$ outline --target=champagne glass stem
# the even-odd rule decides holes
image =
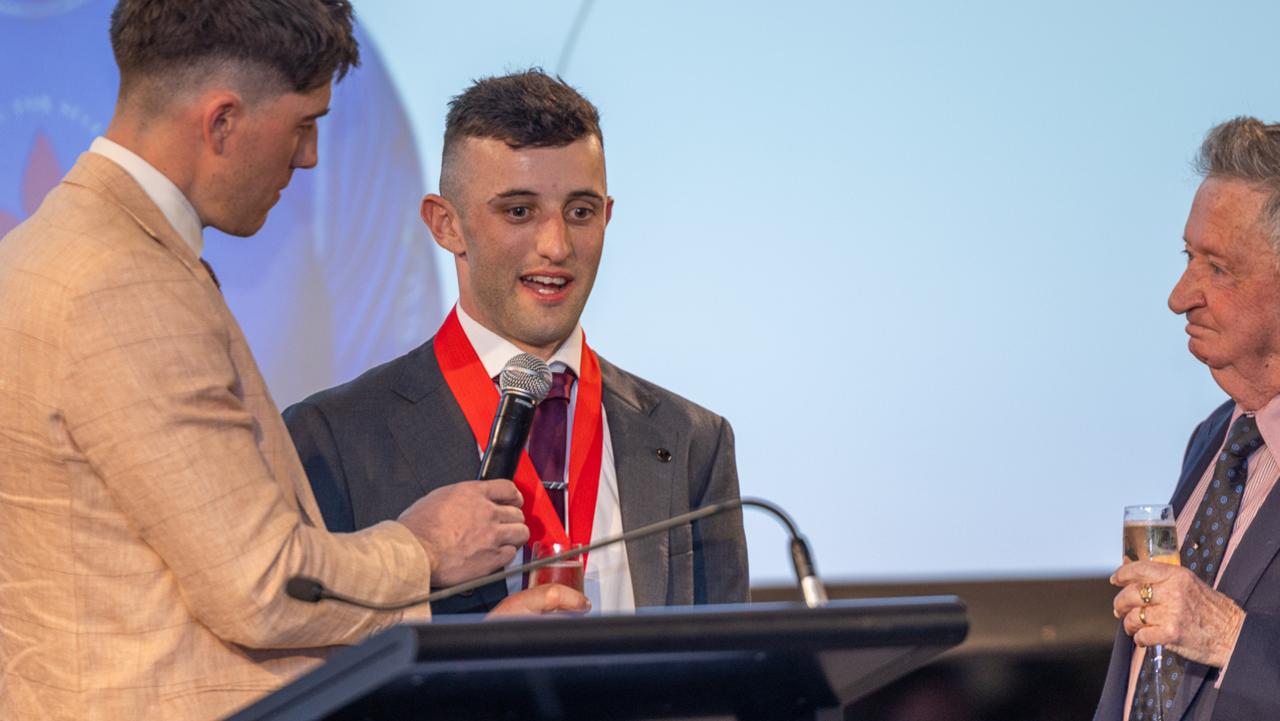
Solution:
[[[1150,648],[1153,655],[1153,668],[1155,675],[1153,680],[1154,688],[1155,707],[1151,716],[1151,721],[1164,721],[1163,713],[1165,698],[1165,691],[1162,680],[1163,670],[1163,649],[1162,645],[1157,645]]]

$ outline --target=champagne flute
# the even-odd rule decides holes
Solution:
[[[1166,504],[1125,506],[1124,513],[1123,550],[1125,562],[1136,561],[1152,561],[1174,565],[1179,565],[1176,522],[1172,507]],[[1150,717],[1151,721],[1163,721],[1165,693],[1161,679],[1163,667],[1163,647],[1157,644],[1147,651],[1152,654],[1154,675],[1152,682],[1155,686],[1155,709]]]

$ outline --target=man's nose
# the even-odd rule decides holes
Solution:
[[[537,251],[539,255],[554,263],[561,263],[572,255],[572,246],[570,238],[568,225],[562,216],[555,216],[542,223],[537,236]]]
[[[1204,297],[1193,274],[1192,270],[1189,266],[1183,273],[1173,288],[1168,299],[1168,308],[1176,314],[1184,314],[1204,304]]]
[[[295,152],[292,162],[293,169],[307,169],[314,168],[318,162],[318,143],[316,137],[313,135],[301,141]]]

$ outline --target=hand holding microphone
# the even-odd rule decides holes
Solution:
[[[501,397],[477,475],[480,480],[453,484],[436,489],[410,506],[398,519],[417,536],[431,562],[433,587],[451,586],[506,566],[530,537],[521,509],[524,500],[511,480],[528,436],[536,405],[550,391],[552,376],[549,366],[526,352],[511,358],[500,374]]]
[[[513,560],[518,550],[525,545],[530,535],[521,511],[522,497],[510,480],[463,481],[439,488],[417,501],[402,513],[398,520],[418,538],[431,563],[431,581],[433,586],[450,586],[503,567]]]

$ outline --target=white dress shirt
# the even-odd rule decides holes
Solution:
[[[584,590],[592,605],[593,613],[631,613],[636,609],[625,544],[620,543],[593,551],[589,554],[584,576]],[[622,533],[623,529],[612,445],[607,416],[602,406],[603,450],[598,492],[591,537],[593,541]],[[512,357],[524,351],[471,318],[458,303],[456,309],[460,324],[489,376],[497,376]],[[579,324],[552,356],[548,364],[554,372],[561,372],[567,368],[580,378],[580,363],[583,344],[583,331]],[[574,383],[570,395],[568,418],[573,420],[578,396],[578,384]],[[520,591],[521,577],[508,578],[508,592]],[[571,458],[572,431],[566,434],[566,459]],[[509,568],[522,563],[522,554],[518,554]],[[566,462],[566,476],[570,464]]]
[[[104,137],[96,137],[88,151],[105,157],[119,165],[137,182],[179,235],[193,250],[198,258],[203,249],[202,224],[194,208],[181,190],[168,178],[148,162],[130,150]]]

